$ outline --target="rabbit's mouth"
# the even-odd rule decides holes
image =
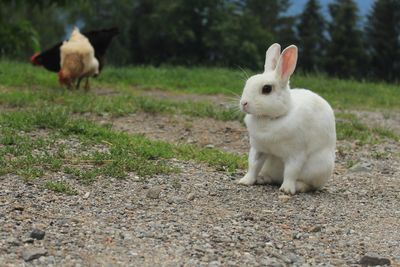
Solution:
[[[249,102],[245,100],[240,100],[240,108],[242,112],[246,112],[244,113],[250,114],[249,107]]]
[[[251,114],[251,113],[248,106],[241,106],[241,111],[247,114]]]

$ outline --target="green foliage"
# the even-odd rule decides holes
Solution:
[[[400,53],[399,34],[399,3],[395,0],[375,0],[373,9],[368,18],[365,37],[359,26],[360,21],[357,15],[357,6],[353,0],[336,0],[328,6],[331,18],[329,22],[319,13],[319,0],[309,0],[304,10],[299,16],[288,16],[287,11],[291,4],[291,0],[251,0],[241,1],[219,0],[166,0],[162,1],[146,0],[84,0],[74,1],[58,0],[54,1],[46,0],[35,1],[8,0],[0,2],[0,57],[22,60],[26,60],[35,52],[46,49],[63,40],[74,24],[84,31],[117,26],[121,32],[113,41],[107,53],[107,65],[151,64],[157,66],[168,64],[189,66],[198,65],[204,66],[241,67],[255,70],[262,68],[266,48],[276,41],[284,47],[291,44],[299,45],[299,66],[306,72],[317,72],[339,77],[374,80],[381,79],[398,82]]]
[[[332,18],[331,22],[328,25],[328,30],[330,37],[328,44],[326,56],[325,60],[326,70],[329,75],[333,74],[337,76],[349,78],[350,77],[361,77],[366,63],[366,51],[363,45],[363,35],[357,24],[358,20],[357,7],[353,0],[336,0],[335,2],[329,5],[329,11]]]
[[[29,22],[25,20],[13,21],[6,21],[0,11],[0,57],[5,57],[14,58],[22,55],[26,56],[27,55],[26,51],[35,51],[39,50],[38,34]]]
[[[381,0],[379,1],[375,1],[371,13],[368,17],[368,23],[366,29],[368,45],[371,55],[371,62],[370,66],[371,72],[376,78],[382,78],[388,81],[399,81],[400,65],[400,38],[399,40],[400,32],[400,2],[396,0]]]
[[[315,71],[319,72],[323,71],[322,60],[324,56],[326,42],[325,33],[325,22],[324,18],[321,13],[321,8],[318,0],[309,0],[303,12],[300,16],[300,21],[297,27],[298,31],[299,43],[299,66],[302,70],[306,72]]]
[[[264,42],[270,44],[276,42],[280,43],[281,45],[285,47],[294,43],[296,43],[294,28],[293,27],[295,23],[295,18],[284,14],[291,5],[290,0],[269,0],[268,3],[263,0],[247,0],[246,3],[245,10],[248,10],[251,17],[255,17],[259,22],[260,25],[263,30],[268,32],[273,38],[272,42]],[[254,30],[251,28],[246,28],[245,31]],[[264,48],[264,53],[266,48]]]
[[[155,64],[168,63],[188,65],[199,64],[226,66],[245,66],[253,68],[262,66],[263,57],[267,44],[273,41],[271,32],[265,30],[260,23],[258,18],[251,11],[244,8],[238,3],[220,0],[216,1],[191,1],[181,0],[154,1],[140,0],[134,9],[131,27],[131,34],[133,59],[135,63]]]

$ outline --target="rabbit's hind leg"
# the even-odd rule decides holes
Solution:
[[[315,190],[315,187],[312,186],[301,181],[296,181],[296,192],[298,192],[303,193]]]
[[[281,185],[283,181],[283,175],[284,165],[282,161],[278,158],[274,156],[270,155],[269,155],[266,160],[261,170],[256,182],[258,184],[264,184]]]
[[[334,166],[334,151],[333,153],[329,150],[325,150],[317,153],[313,154],[305,164],[302,170],[300,177],[297,181],[296,187],[296,191],[305,192],[315,190],[320,188],[325,185],[328,180],[331,176],[333,172]]]

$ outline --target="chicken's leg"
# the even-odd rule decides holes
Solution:
[[[81,77],[79,78],[78,79],[76,84],[76,88],[78,91],[80,86],[81,80],[84,78]]]
[[[89,77],[86,77],[85,87],[84,88],[87,93],[90,89],[89,78]]]

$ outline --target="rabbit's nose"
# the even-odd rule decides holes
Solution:
[[[248,101],[241,101],[241,105],[244,107],[248,106]]]

